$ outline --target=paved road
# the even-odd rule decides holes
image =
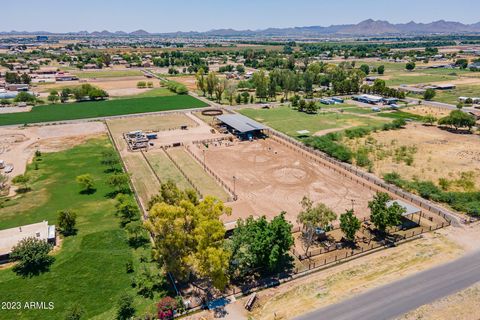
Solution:
[[[408,312],[426,304],[464,289],[480,281],[480,250],[473,254],[466,256],[447,264],[436,267],[387,285],[372,290],[337,304],[320,309],[296,318],[298,320],[374,320],[390,319]]]

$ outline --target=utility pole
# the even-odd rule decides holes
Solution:
[[[237,199],[236,190],[236,178],[237,180],[236,176],[233,176],[233,191],[234,201],[238,200]]]

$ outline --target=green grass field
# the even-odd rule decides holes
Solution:
[[[450,75],[438,74],[429,74],[417,73],[415,72],[410,75],[401,74],[399,75],[393,75],[390,79],[386,80],[386,85],[391,86],[398,86],[404,84],[410,85],[411,84],[427,84],[435,82],[448,81],[456,80],[459,77]]]
[[[213,177],[206,173],[200,164],[195,160],[182,148],[172,148],[168,150],[169,154],[177,163],[197,187],[202,195],[202,196],[209,195],[214,196],[223,201],[227,201],[228,195],[224,189],[215,181]]]
[[[156,150],[145,153],[146,158],[147,158],[155,172],[162,182],[166,182],[167,180],[171,180],[175,182],[178,187],[182,189],[192,188],[192,185],[189,183],[178,169],[167,156],[163,150]]]
[[[187,95],[177,95],[173,96],[113,100],[104,101],[61,104],[42,106],[36,106],[29,112],[2,114],[0,116],[0,125],[24,124],[57,121],[80,119],[102,117],[130,114],[172,110],[205,107],[206,103]]]
[[[106,195],[113,191],[106,182],[108,176],[104,166],[100,165],[101,152],[113,149],[107,137],[101,137],[62,152],[42,154],[37,171],[32,164],[28,166],[27,171],[32,180],[31,185],[32,191],[4,203],[0,210],[0,229],[48,220],[52,224],[56,224],[57,210],[68,209],[76,210],[78,234],[64,239],[60,249],[55,255],[56,259],[48,272],[29,278],[22,278],[9,269],[0,270],[0,289],[3,301],[45,301],[54,303],[54,310],[1,310],[0,319],[64,319],[65,310],[73,304],[78,303],[87,312],[83,318],[110,319],[115,318],[115,306],[119,296],[124,292],[135,293],[131,285],[132,274],[126,274],[125,263],[130,260],[134,261],[135,269],[139,264],[139,255],[148,255],[149,248],[133,250],[127,243],[127,234],[119,225],[119,219],[115,216],[114,201]],[[90,173],[95,179],[96,192],[89,195],[79,193],[79,187],[75,180],[76,175]],[[135,301],[138,310],[143,311],[153,305],[153,301],[136,296]]]
[[[107,78],[122,77],[126,77],[143,76],[143,73],[139,70],[102,70],[98,71],[81,71],[73,72],[75,75],[82,79],[87,78]]]
[[[262,122],[275,129],[283,132],[293,137],[299,136],[297,131],[304,130],[309,130],[311,135],[316,132],[329,129],[354,127],[359,126],[373,126],[380,125],[389,121],[381,118],[375,118],[358,115],[348,114],[343,114],[335,112],[323,112],[321,111],[317,114],[311,115],[293,110],[287,106],[284,106],[272,109],[243,109],[239,112],[257,121]],[[338,109],[342,107],[337,105]],[[344,109],[347,111],[348,107]]]
[[[436,101],[453,104],[457,104],[459,102],[458,97],[464,96],[472,98],[476,97],[480,97],[480,85],[478,84],[476,85],[458,85],[456,89],[451,90],[447,90],[443,91],[437,90],[435,98],[432,100]]]

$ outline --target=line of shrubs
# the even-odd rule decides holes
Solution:
[[[183,84],[173,81],[164,81],[162,84],[164,85],[171,91],[178,94],[187,94],[188,92],[188,91],[187,87]]]
[[[403,119],[395,119],[393,122],[384,124],[382,127],[359,127],[350,129],[346,129],[343,133],[339,132],[331,133],[318,137],[311,137],[304,139],[304,143],[308,146],[312,147],[321,151],[332,157],[333,157],[343,162],[351,163],[353,158],[357,159],[357,164],[363,167],[371,165],[371,163],[364,151],[355,153],[347,146],[341,142],[344,136],[349,139],[362,138],[370,134],[379,130],[386,131],[400,129],[406,125],[406,121]]]
[[[410,181],[403,179],[397,172],[392,172],[384,175],[383,177],[386,182],[394,185],[408,191],[413,191],[425,199],[448,204],[454,209],[468,214],[474,216],[480,216],[480,192],[458,192],[444,191],[432,182],[430,181],[424,181],[416,180]]]

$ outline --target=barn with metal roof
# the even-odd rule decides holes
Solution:
[[[240,138],[250,140],[257,136],[263,135],[263,130],[267,129],[267,127],[260,123],[245,116],[238,114],[229,114],[227,115],[223,115],[216,117],[227,129],[227,130],[236,135]]]

